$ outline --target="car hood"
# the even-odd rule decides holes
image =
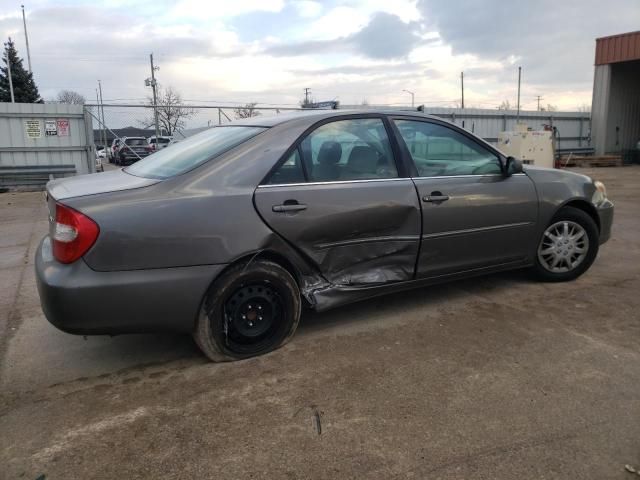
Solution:
[[[524,165],[523,169],[525,173],[529,174],[530,177],[535,178],[555,179],[559,180],[566,179],[571,179],[575,181],[592,182],[592,178],[586,175],[579,173],[562,169],[543,167],[531,165]]]
[[[62,200],[71,198],[104,193],[127,190],[150,186],[159,182],[161,180],[138,177],[131,175],[121,169],[102,173],[83,175],[67,178],[59,179],[48,182],[47,187],[48,194],[57,200]]]

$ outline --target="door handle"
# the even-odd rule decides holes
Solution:
[[[286,203],[281,205],[275,205],[272,207],[272,211],[277,213],[288,212],[302,211],[307,209],[307,205],[295,203],[286,204]]]
[[[433,192],[429,195],[423,197],[422,200],[425,202],[439,203],[442,202],[449,200],[450,197],[447,195],[443,195],[441,192],[437,191]]]

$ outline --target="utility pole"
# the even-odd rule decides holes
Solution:
[[[537,111],[540,111],[540,100],[543,98],[539,95],[537,95]]]
[[[30,54],[30,50],[28,36],[26,22],[24,7],[24,5],[21,5],[22,11],[23,22],[25,39],[26,45],[29,72],[32,73],[31,59]]]
[[[103,98],[102,93],[101,82],[102,81],[98,80],[99,90],[99,98],[100,110],[98,113],[101,118],[101,137],[105,150],[105,157],[106,159],[107,137],[106,129],[105,125],[104,110]]]
[[[519,65],[518,70],[518,79],[517,100],[517,122],[519,121],[520,115],[520,99],[521,79],[521,68]]]
[[[309,94],[311,89],[309,88],[304,88],[305,96],[305,106],[308,106],[309,104]]]
[[[10,95],[11,99],[11,103],[15,103],[14,91],[13,89],[12,78],[11,65],[11,61],[8,48],[5,47],[5,52],[7,59],[7,71],[9,83]],[[11,40],[9,36],[9,41],[12,41]]]
[[[154,111],[155,131],[156,137],[160,136],[158,117],[157,104],[157,85],[155,77],[155,70],[159,69],[159,67],[154,67],[153,57],[153,53],[150,54],[151,76],[151,85],[153,93],[153,105]]]
[[[463,109],[465,108],[464,103],[464,72],[461,72],[461,108]]]

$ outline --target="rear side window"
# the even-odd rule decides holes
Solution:
[[[126,168],[126,172],[140,177],[164,179],[184,173],[202,164],[243,143],[267,129],[263,127],[227,126],[229,127],[215,127],[173,144],[141,160]]]
[[[448,127],[433,123],[407,120],[396,120],[395,123],[410,153],[420,177],[471,175],[501,174],[501,168],[498,156],[464,135]]]
[[[266,183],[267,184],[276,185],[298,183],[305,183],[305,177],[302,167],[300,154],[297,148],[284,163],[278,167],[278,169],[274,172]]]
[[[309,176],[309,180],[317,182],[393,178],[397,177],[398,173],[392,151],[384,125],[381,119],[373,118],[340,120],[322,125],[308,135],[301,143],[300,147],[302,158]]]

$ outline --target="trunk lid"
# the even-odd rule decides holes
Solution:
[[[121,169],[102,173],[83,175],[73,177],[54,180],[47,183],[47,191],[49,196],[57,200],[63,200],[71,198],[104,193],[127,190],[145,187],[158,183],[160,179],[143,178],[128,174]]]

